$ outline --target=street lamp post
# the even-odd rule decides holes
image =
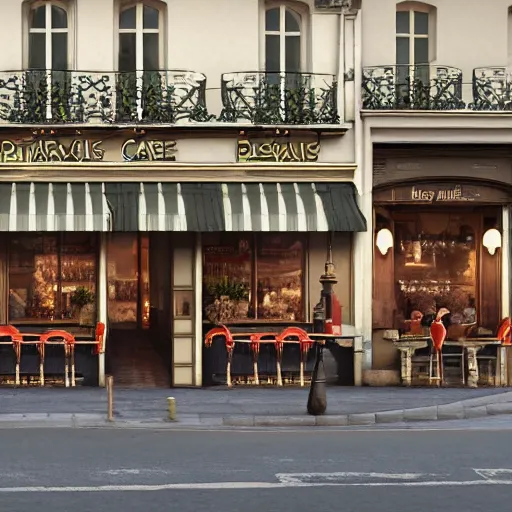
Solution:
[[[321,299],[314,309],[314,333],[333,334],[333,287],[337,282],[332,259],[332,251],[329,247],[328,259],[325,265],[325,272],[320,278],[320,282],[322,286]],[[310,415],[321,415],[325,413],[327,407],[326,388],[326,381],[323,357],[323,350],[327,341],[325,340],[318,340],[315,345],[316,353],[316,359],[311,381],[307,405],[307,410]]]

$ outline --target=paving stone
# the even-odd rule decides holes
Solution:
[[[388,411],[376,413],[376,423],[398,423],[404,421],[404,410],[395,410],[393,411]]]
[[[506,402],[504,403],[500,403],[490,404],[486,406],[488,415],[512,414],[512,402]]]
[[[453,420],[464,419],[464,408],[462,402],[455,402],[457,403],[442,405],[438,405],[438,410],[437,420]]]
[[[316,426],[348,426],[348,415],[330,415],[324,416],[316,416],[315,421]]]
[[[362,413],[360,414],[352,414],[348,416],[348,421],[349,425],[373,425],[376,421],[376,417],[375,413]]]
[[[464,416],[466,419],[479,418],[484,417],[488,415],[486,406],[478,406],[480,407],[476,407],[464,408]]]
[[[408,409],[404,409],[404,421],[421,421],[438,420],[438,413],[437,406],[432,406],[430,407],[424,407]]]

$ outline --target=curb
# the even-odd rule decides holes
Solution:
[[[116,418],[113,423],[106,420],[106,414],[66,413],[54,413],[0,414],[0,429],[11,428],[127,428],[150,429],[174,429],[186,427],[202,428],[229,427],[328,427],[371,426],[375,425],[435,421],[472,419],[500,415],[512,415],[512,391],[499,394],[471,399],[442,405],[364,413],[316,416],[302,415],[285,416],[279,415],[227,415],[185,414],[179,415],[177,421],[172,422],[162,417],[138,419],[132,418]]]

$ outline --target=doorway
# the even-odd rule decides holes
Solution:
[[[126,233],[113,233],[109,239],[107,260],[108,282],[108,308],[109,342],[107,346],[107,371],[113,375],[117,385],[128,387],[170,387],[170,367],[171,323],[162,323],[159,311],[168,309],[169,298],[154,291],[162,288],[162,284],[169,283],[168,290],[170,290],[170,267],[165,256],[169,248],[168,237],[164,234]]]

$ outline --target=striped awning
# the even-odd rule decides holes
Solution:
[[[0,183],[0,231],[23,232],[74,231],[110,231],[111,227],[109,207],[104,192],[104,184],[88,183]]]
[[[366,222],[357,204],[355,187],[350,183],[210,183],[119,183],[106,185],[106,196],[114,214],[113,231],[190,231],[201,232],[224,231],[251,231],[255,232],[286,231],[312,232],[317,231],[366,231]]]

